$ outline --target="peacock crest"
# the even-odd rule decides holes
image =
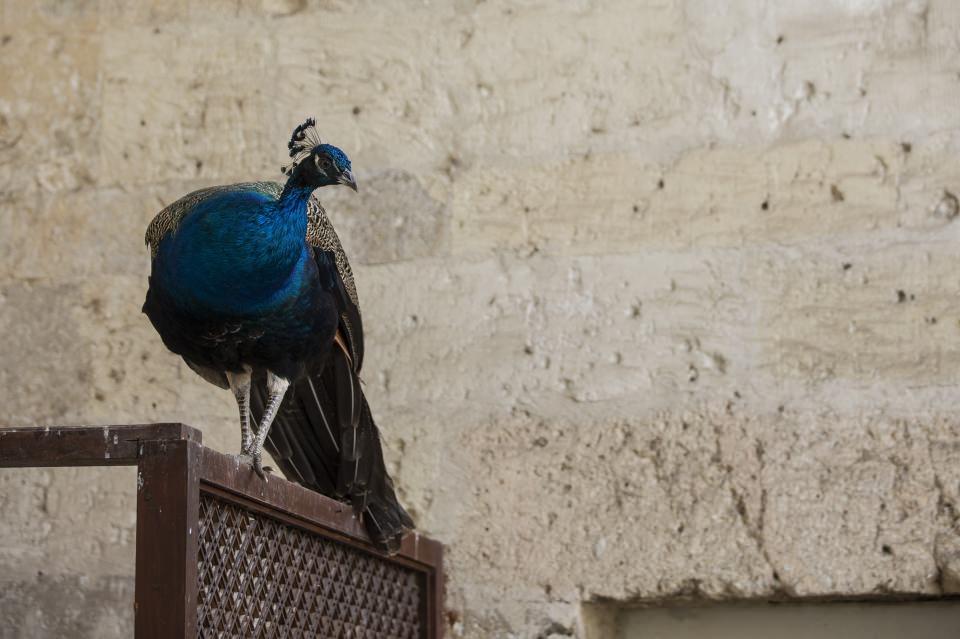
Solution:
[[[315,118],[308,118],[305,122],[297,126],[294,130],[288,143],[289,155],[292,159],[291,164],[281,167],[281,171],[289,177],[297,165],[305,158],[309,156],[313,149],[322,144],[322,141],[315,127],[316,123]]]

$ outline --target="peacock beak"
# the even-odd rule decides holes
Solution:
[[[351,170],[346,170],[341,173],[339,179],[340,183],[347,186],[351,188],[356,192],[358,191],[357,185],[353,174]]]

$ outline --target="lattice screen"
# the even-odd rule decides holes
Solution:
[[[419,618],[424,585],[415,571],[389,563],[378,557],[278,521],[206,493],[201,493],[200,509],[198,573],[199,578],[198,619],[199,636],[203,638],[299,638],[304,637],[418,639],[423,636]]]

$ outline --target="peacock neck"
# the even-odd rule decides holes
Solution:
[[[299,180],[295,175],[288,179],[284,186],[279,199],[279,207],[281,212],[292,216],[299,215],[305,215],[306,206],[315,187],[312,185],[308,185]]]
[[[307,223],[307,204],[315,188],[296,182],[292,177],[285,185],[277,202],[275,215],[271,221],[273,228],[271,232],[275,243],[281,246],[302,245],[304,241]]]

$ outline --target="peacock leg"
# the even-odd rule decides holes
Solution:
[[[235,397],[239,407],[241,428],[241,454],[249,455],[254,441],[254,436],[251,428],[249,407],[252,375],[250,367],[244,367],[243,372],[237,373],[225,372],[231,390]]]
[[[250,454],[255,472],[263,479],[266,479],[264,470],[270,470],[262,468],[262,449],[271,426],[280,406],[284,396],[289,386],[289,381],[268,371],[267,376],[268,401],[258,427]]]

